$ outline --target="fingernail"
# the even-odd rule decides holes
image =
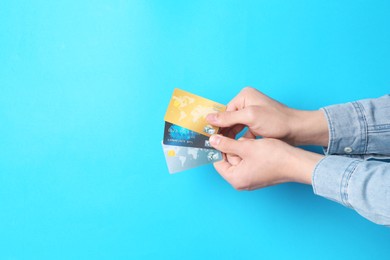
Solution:
[[[214,145],[218,145],[220,143],[221,137],[218,135],[211,135],[209,139],[211,144]]]
[[[206,118],[208,122],[217,122],[217,113],[210,113],[212,114],[208,114]]]

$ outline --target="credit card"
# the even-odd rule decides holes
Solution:
[[[167,122],[165,122],[165,127],[164,132],[163,143],[167,145],[179,146],[192,147],[210,149],[215,149],[209,145],[209,137],[190,130],[186,128]]]
[[[176,146],[164,145],[162,142],[162,145],[168,169],[170,173],[174,173],[182,171],[202,165],[216,162],[222,160],[222,155],[219,151],[211,149],[196,148],[190,147]]]
[[[211,136],[213,134],[218,133],[219,129],[220,128],[209,125],[206,120],[206,116],[210,113],[222,112],[226,110],[225,106],[216,102],[210,100],[176,88],[173,93],[166,113],[164,119],[167,122],[186,128],[190,130],[207,136]]]

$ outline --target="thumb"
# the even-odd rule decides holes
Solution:
[[[253,115],[253,108],[249,107],[243,109],[235,111],[228,111],[216,113],[212,113],[207,115],[206,120],[211,124],[215,126],[222,127],[230,127],[238,124],[249,125],[252,123]]]
[[[219,150],[224,153],[240,155],[242,151],[242,142],[239,142],[233,139],[219,135],[212,135],[209,140],[211,145],[218,150]]]

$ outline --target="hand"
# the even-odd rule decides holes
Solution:
[[[245,126],[248,126],[248,130],[244,135],[244,137],[253,139],[257,136],[279,139],[293,145],[305,145],[309,144],[327,146],[329,137],[327,121],[322,111],[302,111],[290,108],[267,96],[254,88],[246,87],[228,104],[226,112],[217,113],[208,115],[206,119],[211,125],[222,127],[221,133],[226,136],[234,139],[238,133],[242,131]]]
[[[324,156],[293,147],[277,139],[251,139],[243,138],[236,140],[219,135],[214,135],[210,137],[210,145],[224,153],[224,160],[214,163],[215,168],[225,180],[238,190],[250,190],[286,182],[295,182],[311,184],[312,173],[316,165]]]

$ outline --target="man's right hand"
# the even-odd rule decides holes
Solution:
[[[233,139],[247,125],[248,130],[243,137],[250,138],[254,138],[257,136],[279,139],[293,145],[306,145],[310,144],[315,145],[327,146],[329,137],[328,125],[323,111],[303,111],[290,108],[277,101],[250,87],[245,87],[237,96],[231,100],[227,106],[226,112],[211,114],[207,115],[207,121],[214,126],[222,127],[222,134]]]

